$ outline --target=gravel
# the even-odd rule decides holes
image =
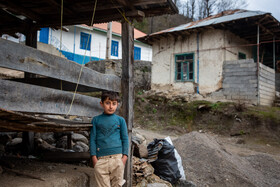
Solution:
[[[224,146],[218,143],[214,137],[206,133],[192,132],[180,137],[173,141],[176,148],[182,158],[184,168],[187,180],[192,182],[198,186],[241,186],[248,187],[252,186],[261,187],[272,187],[280,186],[280,162],[276,160],[268,154],[258,153],[248,156],[241,156],[228,152]]]

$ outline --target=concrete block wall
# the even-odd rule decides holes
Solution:
[[[275,76],[275,83],[276,91],[279,92],[280,92],[280,73],[276,73]]]
[[[257,64],[251,59],[243,59],[245,60],[229,61],[225,61],[223,65],[223,77],[222,88],[219,92],[212,93],[212,98],[215,99],[231,101],[249,104],[257,105],[258,101],[258,89],[257,68]]]
[[[257,104],[258,100],[258,94],[257,89],[258,85],[257,80],[257,65],[258,64],[254,63],[253,59],[244,59],[246,60],[230,61],[225,61],[223,65],[223,93],[225,97],[226,100],[230,100],[238,102],[246,103],[251,104]]]
[[[223,65],[223,77],[222,88],[219,92],[212,93],[212,99],[221,99],[255,105],[259,104],[262,105],[272,106],[274,102],[275,98],[276,90],[275,81],[275,77],[280,75],[276,75],[274,70],[260,63],[259,70],[259,85],[258,87],[257,64],[251,59],[244,59],[246,60],[229,61],[225,61]]]
[[[262,64],[260,64],[259,88],[260,100],[260,105],[270,105],[270,106],[274,103],[276,91],[275,84],[275,70],[266,66]]]

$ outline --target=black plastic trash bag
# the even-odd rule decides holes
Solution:
[[[176,157],[175,158],[174,146],[170,144],[167,140],[163,139],[154,139],[154,141],[148,144],[147,148],[148,150],[148,157],[149,161],[154,168],[155,172],[154,173],[162,179],[167,181],[171,183],[171,184],[175,184],[181,177]]]

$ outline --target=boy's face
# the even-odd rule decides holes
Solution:
[[[114,114],[117,108],[118,104],[118,102],[116,101],[112,101],[108,98],[106,98],[106,100],[102,102],[101,100],[100,104],[103,109],[104,109],[104,113],[107,114]]]

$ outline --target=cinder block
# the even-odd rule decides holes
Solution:
[[[256,67],[257,69],[257,64],[255,63],[243,63],[245,64],[241,64],[240,67],[244,67],[251,68]]]

